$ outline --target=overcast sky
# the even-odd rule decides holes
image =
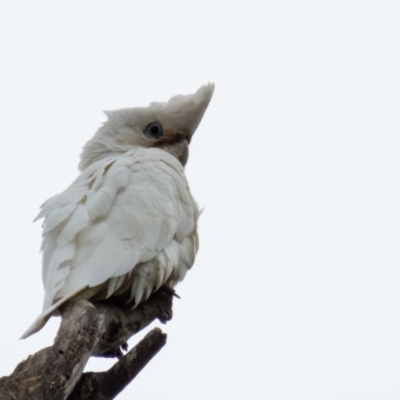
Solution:
[[[24,341],[17,340],[41,311],[43,292],[41,280],[40,223],[31,223],[43,201],[66,188],[76,177],[80,150],[104,119],[101,110],[146,105],[152,100],[163,101],[178,93],[190,93],[209,80],[216,83],[214,98],[192,142],[187,171],[193,194],[204,209],[199,226],[201,246],[195,265],[177,289],[181,299],[174,304],[174,320],[161,328],[168,333],[168,344],[117,399],[225,400],[324,399],[400,399],[400,207],[399,175],[400,171],[400,3],[396,1],[127,1],[0,1],[0,125],[2,142],[0,162],[2,266],[0,270],[0,375],[8,375],[23,358],[51,344],[60,320],[54,317],[43,330]],[[92,360],[89,367],[98,371],[110,367],[112,361]]]

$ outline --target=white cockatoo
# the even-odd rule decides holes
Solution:
[[[197,222],[199,210],[191,194],[184,172],[190,141],[205,112],[213,94],[214,84],[208,84],[199,88],[194,94],[173,96],[168,102],[155,102],[146,107],[131,108],[105,112],[108,119],[83,149],[79,166],[81,174],[65,191],[47,200],[43,205],[37,219],[44,218],[42,247],[43,257],[42,277],[45,290],[43,311],[21,338],[25,338],[41,329],[62,304],[70,300],[85,299],[94,301],[117,298],[133,308],[163,285],[173,287],[184,278],[187,271],[193,265],[198,247]]]

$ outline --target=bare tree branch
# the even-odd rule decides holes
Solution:
[[[127,340],[157,318],[164,322],[172,318],[172,302],[173,292],[161,289],[132,311],[125,311],[118,307],[100,303],[94,304],[84,300],[69,303],[62,309],[62,321],[53,346],[42,349],[19,364],[9,377],[0,378],[0,400],[29,399],[41,400],[90,399],[113,399],[140,371],[148,362],[165,344],[167,336],[158,329],[153,330],[134,348],[123,357],[121,347],[125,349]],[[121,359],[107,372],[82,374],[88,360],[91,355],[98,356],[113,357],[117,356]]]
[[[141,341],[110,369],[106,372],[94,373],[91,372],[83,374],[79,382],[76,386],[73,392],[68,398],[68,400],[105,400],[114,399],[136,376],[159,350],[166,344],[166,335],[159,328],[155,328],[148,333],[142,341]]]

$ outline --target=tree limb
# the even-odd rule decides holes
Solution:
[[[75,388],[73,392],[68,398],[68,400],[105,400],[114,399],[136,376],[159,350],[166,344],[166,335],[158,328],[154,328],[142,340],[110,369],[105,372],[94,373],[92,372],[84,373]]]
[[[125,350],[127,340],[157,318],[164,322],[172,318],[172,291],[161,289],[132,311],[125,311],[120,308],[103,303],[93,304],[85,299],[69,303],[61,310],[62,321],[53,346],[42,349],[19,364],[9,377],[0,378],[0,400],[23,400],[27,399],[44,400],[87,399],[98,400],[113,399],[140,371],[165,344],[167,336],[158,329],[154,329],[134,348],[123,357],[121,347]],[[107,372],[82,374],[87,361],[91,356],[116,357],[121,359]]]

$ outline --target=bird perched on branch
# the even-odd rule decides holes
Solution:
[[[70,300],[84,299],[98,301],[113,298],[133,308],[163,285],[173,287],[184,278],[187,271],[193,265],[198,247],[197,222],[199,211],[190,191],[184,172],[184,167],[187,161],[190,141],[205,112],[213,94],[214,84],[208,84],[199,88],[195,94],[174,96],[167,102],[154,102],[148,107],[131,108],[105,112],[108,119],[83,149],[79,166],[81,172],[77,179],[63,192],[52,197],[43,204],[37,219],[44,218],[42,247],[43,257],[42,275],[45,291],[43,311],[22,337],[25,338],[41,329],[62,304]]]

